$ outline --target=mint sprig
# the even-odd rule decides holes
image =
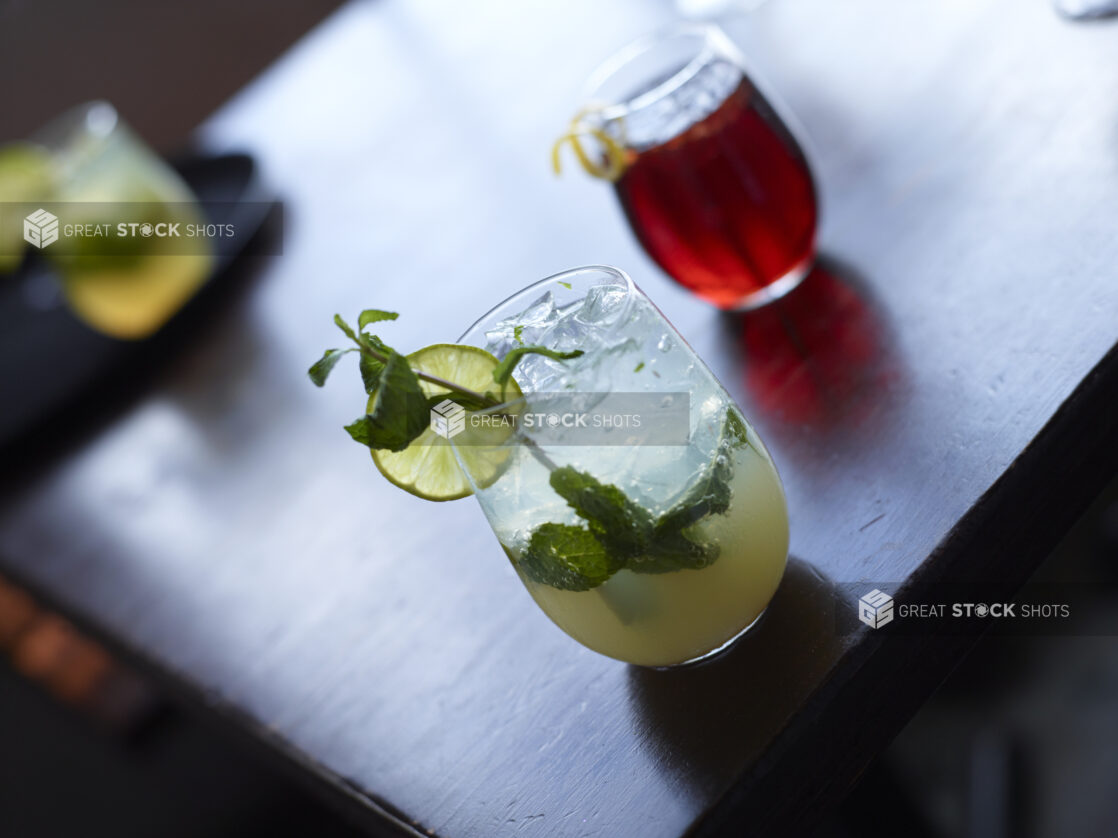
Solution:
[[[375,335],[362,333],[358,338],[359,346],[363,346],[368,351],[360,353],[359,368],[365,392],[371,396],[379,386],[386,362],[381,358],[386,358],[395,352]]]
[[[314,363],[308,371],[308,375],[315,384],[320,387],[324,385],[329,375],[342,356],[358,350],[351,348],[345,349],[328,349],[320,360]]]
[[[564,524],[546,523],[534,530],[527,546],[518,559],[518,563],[527,576],[536,581],[562,590],[581,591],[589,590],[603,583],[619,568],[615,559],[596,537],[583,527]]]
[[[399,318],[398,313],[375,309],[366,309],[359,314],[358,321],[358,329],[363,330],[367,326],[377,322],[388,321],[393,321]]]
[[[700,541],[694,528],[704,519],[728,512],[731,502],[733,469],[724,447],[739,448],[749,443],[744,424],[733,409],[727,409],[717,455],[677,503],[657,518],[616,486],[603,483],[591,475],[568,466],[555,469],[550,476],[550,485],[586,523],[585,528],[573,527],[586,534],[579,537],[577,552],[563,553],[565,542],[552,542],[550,551],[534,551],[530,562],[521,564],[524,573],[535,581],[570,590],[587,589],[563,587],[572,579],[580,586],[593,579],[607,580],[601,576],[601,563],[594,557],[592,567],[582,568],[583,557],[597,554],[588,549],[587,537],[593,538],[610,559],[605,566],[615,572],[623,568],[639,573],[663,573],[707,567],[719,557],[719,545]]]
[[[429,423],[428,402],[416,376],[402,355],[391,350],[380,373],[370,411],[344,428],[354,440],[373,449],[386,449],[390,451],[402,451],[427,428]]]
[[[716,457],[698,477],[684,497],[658,519],[655,527],[659,534],[680,532],[711,514],[723,514],[729,509],[731,498],[732,467],[727,456],[721,455]]]
[[[373,449],[402,451],[428,427],[430,406],[448,398],[469,410],[475,411],[498,406],[502,399],[490,392],[480,393],[443,378],[411,369],[406,357],[386,344],[377,335],[364,331],[368,325],[397,320],[398,313],[375,309],[365,309],[358,315],[358,330],[353,329],[339,314],[334,316],[335,324],[356,346],[344,349],[330,349],[308,369],[309,378],[317,386],[323,386],[342,356],[354,352],[360,353],[359,369],[366,394],[376,395],[371,410],[344,428],[354,440]],[[493,380],[504,389],[518,363],[528,354],[541,354],[559,360],[579,357],[583,351],[560,352],[541,346],[521,346],[510,351],[494,370]],[[421,380],[437,386],[441,392],[440,396],[427,398],[420,384]],[[551,466],[543,452],[533,448],[537,458]]]
[[[366,308],[358,317],[359,330],[355,330],[339,315],[335,315],[334,323],[356,345],[352,348],[328,350],[307,372],[315,386],[323,386],[342,356],[351,352],[360,352],[359,368],[365,393],[375,396],[369,411],[345,427],[352,439],[372,449],[402,451],[428,427],[430,402],[418,381],[423,380],[436,385],[445,392],[436,401],[449,398],[472,410],[497,405],[497,400],[489,394],[480,394],[453,382],[412,369],[404,356],[386,344],[379,336],[364,331],[365,327],[374,323],[397,320],[398,313]]]
[[[702,569],[713,563],[720,556],[720,548],[718,544],[698,541],[695,535],[684,530],[659,529],[656,533],[647,553],[638,560],[631,562],[628,566],[633,572],[651,574],[672,572],[684,569]]]
[[[652,534],[653,522],[651,514],[614,485],[602,483],[591,475],[568,466],[554,469],[549,478],[550,485],[580,517],[587,521],[589,530],[611,554],[622,560],[633,558],[646,550]]]
[[[493,372],[494,381],[500,385],[506,384],[515,368],[524,357],[530,354],[536,354],[557,360],[567,360],[580,357],[585,353],[581,350],[562,352],[538,345],[522,345],[511,349],[499,363]]]

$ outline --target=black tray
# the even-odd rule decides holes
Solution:
[[[253,159],[244,153],[216,156],[192,155],[171,161],[197,197],[209,222],[218,224],[233,223],[238,231],[236,246],[219,249],[214,270],[191,300],[155,334],[142,340],[121,341],[96,332],[77,319],[66,305],[48,263],[31,253],[15,276],[0,277],[0,451],[6,450],[106,377],[123,372],[130,362],[153,357],[152,348],[164,349],[169,337],[180,342],[190,330],[182,328],[228,281],[231,266],[245,250],[250,249],[276,205],[263,195]]]

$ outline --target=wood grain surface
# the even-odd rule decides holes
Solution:
[[[781,305],[744,318],[715,313],[660,274],[635,244],[608,189],[573,172],[556,181],[547,168],[548,145],[576,108],[584,76],[616,46],[670,19],[672,7],[631,0],[467,3],[388,1],[349,4],[203,125],[199,138],[213,149],[249,149],[287,203],[284,252],[198,331],[196,343],[113,407],[110,418],[9,472],[0,506],[0,562],[258,738],[334,799],[355,801],[371,832],[414,829],[445,836],[656,836],[798,832],[835,800],[959,659],[973,638],[840,635],[834,627],[835,584],[885,582],[926,595],[975,578],[1006,594],[1022,582],[1118,465],[1118,236],[1118,26],[1072,26],[1045,4],[1006,0],[779,0],[727,25],[761,76],[801,121],[822,194],[821,268]],[[586,262],[626,268],[727,386],[769,444],[788,489],[794,561],[765,621],[727,656],[699,669],[639,671],[583,649],[555,628],[525,594],[473,501],[434,506],[392,489],[341,429],[363,404],[352,370],[317,392],[304,370],[336,337],[329,318],[373,305],[404,313],[382,331],[403,349],[455,338],[490,305],[534,279]]]

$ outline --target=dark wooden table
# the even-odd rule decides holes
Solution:
[[[546,157],[592,65],[617,45],[667,19],[669,3],[567,1],[476,5],[433,2],[353,3],[327,22],[202,127],[205,144],[253,151],[288,204],[285,251],[112,417],[30,464],[9,467],[0,509],[0,566],[43,591],[254,738],[375,830],[412,829],[446,836],[715,834],[736,824],[774,832],[802,827],[841,794],[969,647],[971,636],[839,635],[834,624],[836,584],[884,581],[925,596],[975,578],[1012,593],[1118,465],[1118,236],[1118,27],[1065,24],[1041,1],[778,0],[729,28],[805,126],[824,201],[823,268],[780,307],[745,319],[720,315],[672,285],[635,246],[607,189],[576,174],[554,181]],[[704,668],[645,672],[593,654],[567,638],[530,602],[472,501],[436,507],[393,490],[341,430],[362,402],[352,383],[314,390],[303,371],[335,336],[330,316],[372,305],[405,312],[391,334],[401,348],[452,339],[488,305],[530,281],[571,265],[605,262],[628,268],[729,388],[771,446],[789,491],[794,561],[765,622],[729,654]]]

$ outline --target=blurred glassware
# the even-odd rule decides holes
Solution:
[[[206,222],[194,196],[176,172],[132,132],[109,103],[100,101],[80,105],[54,120],[34,135],[33,141],[49,152],[54,174],[54,200],[61,204],[65,225],[97,225],[114,233],[118,224],[145,221],[143,234],[74,237],[67,245],[42,251],[59,270],[66,298],[75,314],[90,326],[110,336],[125,339],[145,338],[157,330],[188,301],[209,275],[215,262],[212,248],[205,237],[151,235],[149,225],[180,223],[180,231]]]
[[[25,246],[23,235],[23,219],[26,203],[41,203],[52,199],[54,194],[53,171],[50,155],[39,146],[25,142],[17,142],[0,146],[0,276],[16,270],[21,263]]]
[[[1055,7],[1060,14],[1072,20],[1096,20],[1118,15],[1118,0],[1053,0]]]
[[[751,13],[765,4],[769,0],[676,0],[675,5],[677,11],[681,16],[692,19],[708,20],[718,18],[726,18],[738,15]]]
[[[748,73],[741,52],[717,26],[684,23],[632,43],[602,65],[592,77],[588,102],[553,151],[553,165],[558,169],[562,145],[569,142],[578,160],[590,173],[611,181],[632,229],[647,252],[673,279],[721,309],[749,310],[779,298],[800,283],[813,265],[817,218],[816,192],[806,156],[769,95],[763,94]],[[600,156],[588,155],[581,143],[591,137],[602,146]]]

